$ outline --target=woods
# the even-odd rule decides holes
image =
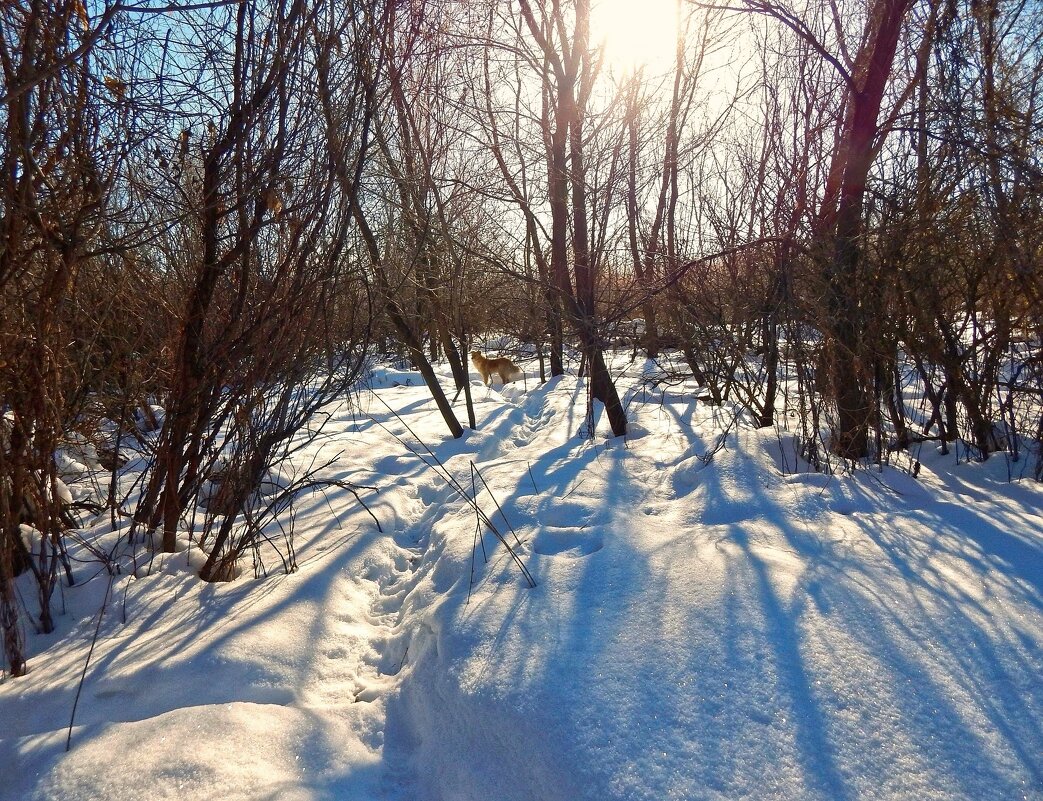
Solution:
[[[792,429],[802,458],[819,471],[887,461],[916,442],[934,441],[981,461],[1002,450],[1043,474],[1043,22],[1033,3],[995,0],[878,0],[799,6],[751,0],[725,4],[679,1],[655,62],[612,60],[593,0],[394,0],[173,3],[25,0],[0,9],[0,408],[0,624],[8,673],[25,673],[24,630],[52,631],[55,588],[78,577],[65,549],[68,532],[101,515],[127,522],[126,541],[168,553],[184,533],[206,553],[201,579],[228,581],[317,471],[289,475],[286,457],[319,432],[322,407],[360,385],[370,355],[398,355],[421,374],[453,439],[475,425],[467,358],[477,344],[499,336],[538,357],[540,381],[574,369],[588,377],[589,410],[603,412],[615,436],[627,434],[627,412],[604,354],[621,346],[699,384],[701,401],[731,410],[754,426]],[[90,472],[96,491],[74,497],[64,481]],[[431,367],[444,359],[452,366],[456,403]],[[142,478],[127,492],[116,478],[135,459]],[[286,571],[295,567],[291,533],[278,547]],[[15,593],[15,580],[31,573],[33,603]]]

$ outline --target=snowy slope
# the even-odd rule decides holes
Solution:
[[[415,374],[381,370],[357,413],[346,408],[332,421],[337,436],[319,446],[344,453],[332,471],[340,478],[380,488],[366,497],[384,534],[348,494],[309,498],[298,515],[299,573],[209,587],[192,578],[185,554],[166,560],[146,578],[117,577],[84,685],[69,753],[64,750],[67,721],[108,578],[68,590],[59,635],[33,638],[32,676],[0,685],[0,798],[21,798],[443,799],[1043,799],[1043,490],[1028,481],[1010,482],[1002,454],[983,464],[959,464],[924,449],[917,480],[896,468],[829,477],[800,470],[786,434],[738,427],[721,439],[728,417],[680,392],[642,389],[635,364],[619,380],[633,424],[629,437],[584,439],[585,391],[574,378],[475,391],[480,429],[452,442]],[[411,447],[470,490],[472,460],[490,485],[478,503],[517,548],[538,584],[532,589],[492,533],[475,549],[476,512]]]

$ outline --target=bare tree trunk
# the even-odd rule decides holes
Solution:
[[[628,234],[631,257],[639,290],[644,295],[641,307],[645,328],[641,338],[641,342],[649,359],[659,356],[659,340],[655,306],[653,302],[654,280],[651,270],[646,265],[639,244],[638,235],[639,213],[637,193],[637,170],[639,154],[638,129],[637,123],[638,109],[636,99],[637,87],[632,88],[630,111],[628,117],[628,152],[627,211]]]
[[[572,42],[556,50],[551,37],[567,29],[559,6],[555,5],[552,19],[543,25],[535,17],[528,0],[521,0],[521,11],[528,29],[540,47],[553,80],[554,98],[548,83],[543,86],[545,128],[550,130],[547,138],[548,160],[548,203],[551,215],[551,275],[569,321],[580,341],[591,376],[591,391],[604,405],[613,433],[618,436],[626,433],[626,416],[604,360],[596,319],[594,280],[591,261],[585,180],[583,126],[584,109],[595,78],[595,70],[589,62],[589,0],[576,0]],[[570,187],[573,270],[569,271]],[[552,352],[552,375],[555,368]]]
[[[4,653],[12,676],[17,677],[26,674],[27,666],[21,629],[19,620],[18,601],[15,593],[14,580],[17,574],[14,563],[15,554],[19,552],[13,539],[22,537],[20,531],[16,526],[6,525],[0,531],[0,636],[3,640]],[[7,521],[14,519],[11,508],[12,497],[0,491],[0,519]]]
[[[826,340],[826,366],[829,387],[837,407],[837,425],[830,448],[840,456],[855,459],[867,455],[869,443],[868,433],[875,406],[872,389],[872,372],[865,341],[864,296],[867,292],[866,278],[859,266],[866,182],[876,151],[879,112],[890,78],[897,45],[912,0],[876,0],[870,8],[864,45],[856,57],[854,74],[843,73],[848,85],[845,125],[833,155],[819,223],[829,242],[824,269]]]

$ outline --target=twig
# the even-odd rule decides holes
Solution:
[[[434,462],[429,461],[401,437],[375,418],[371,417],[372,421],[402,444],[406,449],[439,475],[461,497],[472,506],[481,521],[485,523],[505,548],[523,576],[530,589],[536,586],[535,580],[519,555],[492,521],[481,508],[474,497],[468,495],[465,489],[445,466],[438,457],[401,417],[400,415],[378,396],[372,393],[421,445]]]
[[[89,664],[100,632],[101,623],[106,609],[114,578],[114,574],[110,573],[104,598],[98,613],[98,619],[95,630],[78,685],[70,717],[65,752],[69,751],[71,747],[71,739],[75,716]]]
[[[473,461],[470,462],[472,469],[472,485],[474,473],[476,474],[491,497],[500,515],[504,520],[514,537],[519,548],[521,547],[521,543],[516,532],[511,525],[491,489],[478,468]],[[477,498],[477,494],[475,494],[474,498]]]
[[[531,468],[531,463],[527,461],[527,469],[536,494],[540,494],[534,478]]]

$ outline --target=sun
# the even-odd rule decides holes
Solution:
[[[625,74],[644,68],[657,71],[667,69],[673,64],[676,42],[678,0],[593,0],[591,8],[591,33],[593,42],[604,47],[605,63],[608,69],[618,74]]]

